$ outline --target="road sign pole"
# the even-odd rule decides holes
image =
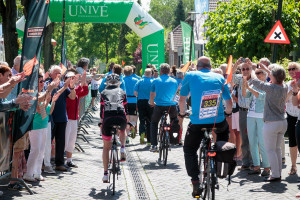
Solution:
[[[279,0],[278,5],[277,17],[277,21],[281,19],[282,11],[282,0]],[[277,59],[278,49],[278,44],[274,44],[274,48],[272,60],[273,63],[276,63]]]

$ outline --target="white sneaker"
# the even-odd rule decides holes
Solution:
[[[26,174],[24,174],[23,179],[26,181],[33,182],[37,182],[37,180],[32,176],[30,176]]]
[[[103,181],[103,183],[109,183],[109,179],[108,174],[106,175],[104,175],[102,179]]]
[[[45,181],[44,177],[43,176],[39,174],[40,175],[34,175],[34,178],[39,181]]]
[[[121,158],[120,161],[126,161],[126,153],[125,148],[121,148],[120,151],[120,155],[121,153],[120,158]]]
[[[55,174],[56,173],[54,169],[53,170],[52,166],[45,166],[44,171],[44,173],[53,174]]]

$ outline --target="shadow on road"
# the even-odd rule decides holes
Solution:
[[[117,187],[116,189],[114,197],[112,194],[112,184],[111,184],[106,188],[108,189],[101,189],[101,191],[97,193],[97,190],[95,188],[91,188],[91,193],[90,191],[89,196],[93,198],[94,199],[119,199],[125,191],[124,190],[120,190],[118,191]]]

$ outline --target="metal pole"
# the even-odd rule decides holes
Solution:
[[[277,17],[276,18],[277,21],[281,19],[282,11],[282,0],[279,0],[278,5]],[[278,44],[274,44],[274,48],[272,62],[275,63],[276,63],[277,59],[278,49]]]
[[[193,61],[191,60],[192,56],[192,50],[193,38],[194,40],[193,35],[194,35],[193,32],[194,25],[194,21],[192,19],[192,26],[191,33],[190,44],[190,48],[189,61]]]

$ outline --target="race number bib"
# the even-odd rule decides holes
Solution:
[[[217,115],[218,107],[218,103],[220,96],[221,91],[219,90],[213,90],[209,91],[205,91],[203,92],[201,101],[199,115],[199,119],[202,119],[214,117]]]

